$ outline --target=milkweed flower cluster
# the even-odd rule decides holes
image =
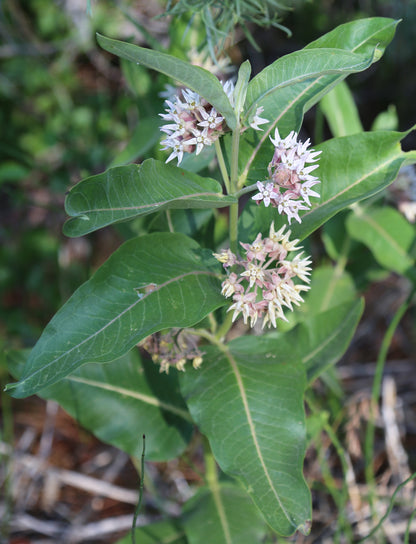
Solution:
[[[166,161],[167,163],[177,157],[179,166],[183,158],[184,153],[194,153],[199,154],[205,146],[210,146],[228,129],[224,119],[209,102],[195,92],[189,89],[181,89],[182,100],[178,93],[172,100],[165,100],[166,107],[164,114],[159,114],[167,123],[160,128],[168,136],[162,140],[163,149],[172,149],[171,153]],[[229,80],[223,84],[224,90],[233,106],[234,84]]]
[[[161,141],[163,150],[173,150],[166,161],[167,163],[176,158],[179,166],[185,153],[192,153],[196,151],[197,156],[205,146],[211,146],[228,128],[225,120],[208,101],[195,92],[189,89],[181,89],[182,99],[178,93],[173,94],[170,88],[167,93],[172,97],[165,100],[165,113],[159,114],[167,123],[161,127],[161,131],[166,133],[167,137]],[[261,117],[264,107],[258,107],[249,124],[250,127],[256,130],[262,130],[259,126],[270,121]],[[230,103],[234,108],[234,85],[231,79],[222,84]]]
[[[269,137],[275,148],[273,157],[268,166],[269,180],[257,182],[257,188],[259,192],[252,197],[258,204],[262,201],[267,208],[270,204],[278,209],[279,214],[286,214],[290,225],[292,219],[296,219],[300,223],[299,211],[311,208],[310,197],[321,197],[318,193],[311,188],[320,183],[319,179],[310,173],[320,166],[316,164],[306,165],[315,162],[321,151],[308,150],[310,143],[309,139],[305,142],[298,141],[298,135],[293,130],[286,138],[282,139],[276,127],[274,138]]]
[[[309,283],[310,267],[311,261],[309,257],[302,257],[301,247],[297,247],[298,240],[290,241],[290,230],[285,233],[285,226],[276,232],[272,223],[269,233],[269,237],[263,239],[260,232],[252,244],[240,243],[246,253],[246,259],[241,260],[232,252],[228,249],[214,255],[223,265],[225,269],[238,267],[243,270],[238,273],[231,271],[222,283],[222,294],[227,298],[232,297],[233,303],[227,311],[233,311],[233,323],[241,313],[245,324],[249,321],[252,328],[259,318],[263,318],[262,326],[277,327],[277,319],[287,320],[283,311],[284,307],[293,311],[293,305],[299,305],[303,300],[301,292],[310,290]]]

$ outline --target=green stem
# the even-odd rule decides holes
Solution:
[[[388,351],[396,329],[402,318],[409,306],[412,298],[415,292],[415,286],[409,295],[396,312],[386,332],[382,342],[377,360],[371,398],[370,411],[370,415],[366,431],[365,442],[365,476],[370,492],[369,496],[371,511],[375,514],[374,506],[375,484],[375,479],[373,463],[375,434],[375,407],[378,403],[380,395],[383,373]]]
[[[237,256],[238,250],[238,203],[230,204],[229,213],[229,232],[230,250]]]
[[[225,317],[224,321],[218,329],[215,334],[215,338],[220,341],[225,338],[226,335],[230,329],[232,325],[232,318],[233,314],[232,312],[228,312]]]
[[[257,184],[252,184],[252,185],[245,187],[237,191],[234,195],[237,199],[238,198],[247,193],[257,190]]]
[[[225,543],[228,544],[232,544],[233,541],[222,496],[221,491],[216,462],[207,438],[203,437],[204,458],[206,479],[207,485],[211,492],[216,511],[218,515]]]
[[[227,169],[222,151],[221,146],[219,139],[217,139],[214,143],[218,162],[226,190],[227,194],[231,194],[231,189],[230,182]]]
[[[240,132],[240,128],[239,123],[236,128],[233,132],[232,139],[232,144],[231,167],[231,187],[232,193],[236,192],[237,188],[238,176],[238,166],[239,146]]]
[[[166,213],[166,215],[168,226],[170,232],[173,233],[175,232],[174,229],[171,216],[171,212],[168,208],[165,213]]]
[[[238,158],[239,150],[240,128],[239,123],[233,132],[232,139],[231,168],[231,192],[235,193],[237,189],[238,175]],[[231,205],[229,215],[229,227],[230,249],[234,254],[238,254],[238,202]]]
[[[218,475],[216,463],[215,458],[212,452],[208,439],[204,436],[202,436],[203,447],[205,467],[205,479],[207,483],[214,486],[218,486]]]

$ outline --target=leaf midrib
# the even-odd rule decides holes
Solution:
[[[166,403],[154,397],[134,391],[106,383],[96,381],[78,376],[69,376],[65,379],[84,384],[93,387],[117,393],[121,395],[136,399],[142,402],[172,413],[193,424],[193,420],[188,412],[177,407],[169,403]]]
[[[284,515],[289,522],[296,530],[297,528],[287,511],[281,500],[270,475],[263,457],[257,437],[255,426],[251,414],[241,375],[239,371],[237,363],[229,349],[225,346],[221,346],[221,350],[229,361],[231,367],[235,377],[240,394],[250,431],[254,446],[259,460],[267,481]]]
[[[142,205],[132,206],[115,207],[103,208],[98,208],[86,209],[82,211],[76,212],[76,216],[73,211],[71,215],[76,218],[78,214],[82,214],[98,212],[121,211],[129,211],[152,208],[153,207],[162,206],[168,203],[180,200],[184,200],[202,197],[214,197],[219,200],[230,200],[231,202],[231,197],[217,193],[203,192],[205,193],[196,193],[174,197],[161,201]]]
[[[196,270],[184,273],[168,280],[154,288],[151,292],[145,294],[139,298],[135,302],[125,309],[111,320],[105,324],[102,328],[90,335],[82,341],[49,362],[33,372],[26,378],[17,383],[19,388],[30,379],[31,380],[38,374],[51,366],[56,364],[56,362],[70,354],[73,350],[77,349],[101,333],[111,325],[132,309],[139,303],[162,288],[187,276],[204,275],[215,277],[217,276],[214,272]]]

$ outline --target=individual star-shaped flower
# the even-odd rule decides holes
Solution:
[[[256,130],[258,130],[262,131],[263,129],[258,126],[269,122],[269,120],[265,118],[260,117],[260,114],[264,111],[264,107],[258,107],[254,116],[251,122],[250,123],[250,127]]]
[[[275,189],[274,184],[271,182],[265,184],[262,182],[258,181],[256,185],[259,191],[259,192],[251,198],[258,203],[263,200],[265,206],[268,207],[272,199],[279,199],[279,193]]]

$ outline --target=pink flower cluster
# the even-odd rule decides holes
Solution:
[[[166,162],[177,158],[179,166],[185,152],[190,153],[194,152],[198,155],[204,147],[212,145],[226,130],[226,124],[224,118],[203,97],[189,89],[181,89],[183,100],[177,94],[172,100],[166,100],[166,113],[160,115],[167,123],[160,128],[168,136],[162,141],[163,149],[173,149]],[[232,105],[233,101],[234,86],[231,79],[222,85]]]
[[[293,311],[293,304],[298,305],[303,301],[300,292],[309,290],[309,277],[311,260],[307,257],[302,258],[303,252],[296,254],[292,259],[287,258],[289,253],[303,249],[295,246],[299,240],[289,241],[291,230],[284,234],[285,226],[276,232],[272,223],[269,233],[269,237],[262,239],[260,232],[252,244],[240,243],[246,251],[246,260],[240,260],[229,249],[213,255],[223,264],[224,268],[239,266],[243,271],[238,274],[233,270],[222,284],[222,294],[226,297],[232,297],[233,303],[227,311],[234,311],[233,320],[234,322],[241,312],[245,324],[249,320],[252,328],[259,318],[263,317],[263,327],[266,325],[276,327],[278,318],[287,321],[283,311],[283,306]],[[295,283],[296,278],[305,283]]]
[[[297,140],[297,133],[293,131],[285,138],[281,138],[276,127],[274,139],[270,137],[271,141],[275,147],[274,155],[268,166],[269,179],[263,182],[257,181],[258,193],[251,198],[259,204],[261,200],[267,208],[270,204],[278,209],[279,214],[286,213],[290,225],[293,218],[301,222],[299,211],[311,208],[310,197],[319,198],[319,194],[311,188],[320,183],[319,179],[311,174],[319,165],[306,165],[317,161],[317,157],[322,151],[307,150],[310,144],[310,139],[303,143]]]

